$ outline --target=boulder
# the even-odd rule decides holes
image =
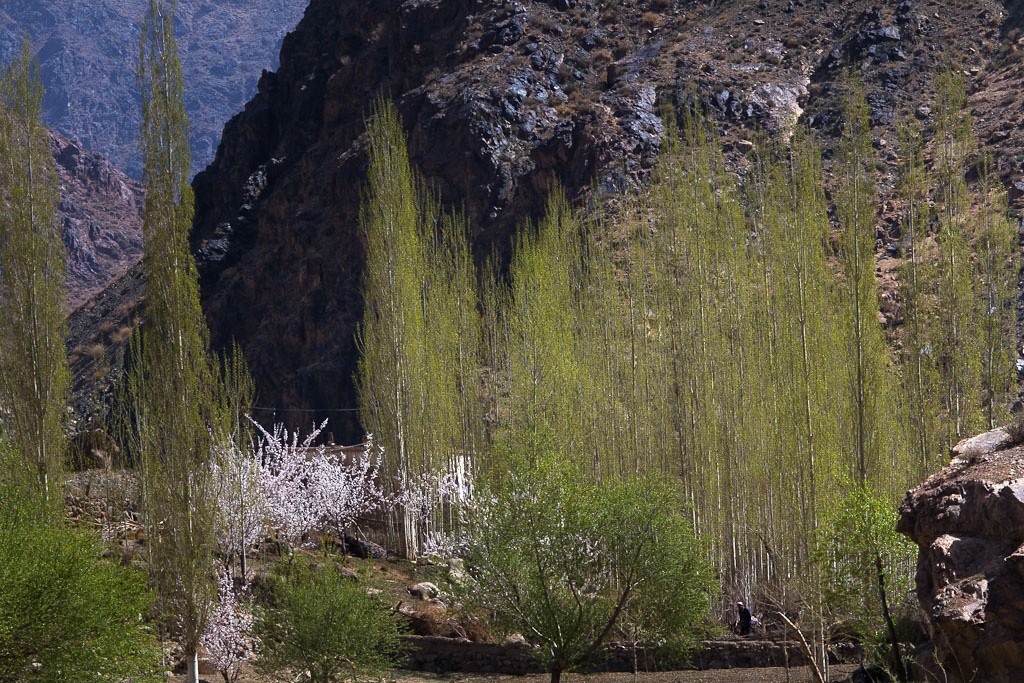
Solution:
[[[417,599],[428,600],[433,600],[437,598],[440,592],[437,586],[430,582],[420,582],[408,589],[410,594]]]
[[[963,441],[954,448],[952,463],[906,495],[897,529],[916,543],[919,549],[916,577],[917,597],[932,643],[919,651],[919,665],[924,671],[945,676],[939,680],[1000,682],[1019,681],[1024,670],[1024,447],[1013,447],[1010,435],[1004,430],[996,430]]]
[[[359,539],[350,535],[344,535],[344,545],[347,553],[355,557],[362,559],[378,559],[382,560],[387,559],[387,551],[381,546],[371,541],[364,539]]]

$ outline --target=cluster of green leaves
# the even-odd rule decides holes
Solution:
[[[500,626],[525,635],[539,647],[537,654],[557,682],[560,675],[590,661],[612,636],[667,641],[679,647],[694,646],[700,637],[717,581],[681,507],[678,485],[660,476],[594,481],[569,457],[551,449],[554,439],[542,432],[506,455],[499,474],[483,493],[469,559],[474,579],[463,587],[467,601],[493,615]]]
[[[282,676],[281,680],[293,681],[295,672],[308,672],[310,683],[330,683],[378,674],[393,666],[401,651],[400,630],[397,614],[386,606],[378,595],[371,594],[365,585],[341,573],[334,565],[316,566],[302,561],[281,565],[279,574],[271,578],[268,601],[271,605],[259,613],[256,630],[261,642],[260,656],[257,663],[262,670]]]
[[[35,680],[42,682],[144,681],[157,679],[160,657],[153,635],[144,621],[152,602],[143,573],[113,564],[101,557],[103,548],[98,539],[87,533],[66,528],[60,521],[40,521],[38,499],[9,484],[0,485],[0,615],[0,682]],[[2,459],[14,457],[7,442],[0,445]]]

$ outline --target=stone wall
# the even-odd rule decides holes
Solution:
[[[539,673],[543,670],[530,655],[530,647],[522,644],[492,644],[429,636],[410,636],[405,639],[411,650],[405,668],[439,673],[456,672],[520,674]],[[637,671],[665,671],[685,669],[714,669],[785,666],[801,666],[807,663],[796,642],[782,642],[755,640],[707,641],[692,657],[685,659],[658,649],[637,648],[635,654]],[[590,671],[632,671],[634,666],[634,649],[617,643],[604,649],[603,656],[596,659]]]

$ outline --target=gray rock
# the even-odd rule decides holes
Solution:
[[[434,600],[439,596],[440,592],[437,586],[430,582],[420,582],[408,589],[409,593],[415,598],[423,600]]]

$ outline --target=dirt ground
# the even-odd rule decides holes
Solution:
[[[563,674],[561,683],[806,683],[812,680],[808,667],[794,667],[787,673],[784,668],[762,668],[644,673],[639,674],[634,678],[633,674],[617,673],[589,674]],[[530,675],[520,676],[473,674],[459,674],[439,675],[401,670],[395,670],[381,679],[381,683],[548,683],[548,675]],[[844,681],[857,667],[853,665],[834,666],[830,670],[830,682]],[[247,671],[242,676],[240,683],[272,683],[274,679],[259,676]],[[218,683],[221,679],[219,675],[207,674],[201,678],[210,683]],[[174,676],[167,679],[171,683],[184,683],[185,676]]]
[[[633,674],[617,673],[589,674],[566,674],[562,676],[562,683],[643,683],[804,683],[812,680],[810,671],[807,667],[791,668],[788,677],[785,668],[762,668],[644,673],[639,674],[634,678]],[[458,674],[440,676],[411,672],[394,672],[395,683],[546,683],[550,679],[545,675],[509,676]],[[830,668],[830,681],[844,681],[857,667],[849,664]]]

